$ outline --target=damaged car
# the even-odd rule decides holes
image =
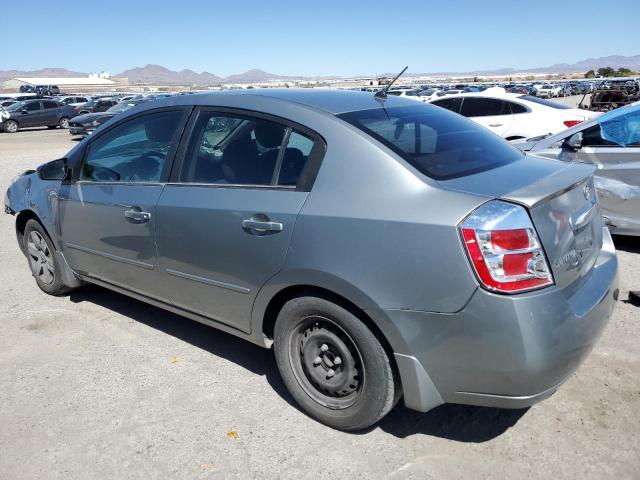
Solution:
[[[64,157],[21,175],[8,187],[4,210],[14,216],[18,242],[37,285],[47,295],[63,295],[85,283],[100,285],[237,336],[273,351],[284,384],[304,413],[341,431],[367,428],[387,414],[402,397],[407,407],[424,413],[446,402],[521,409],[551,396],[579,368],[603,332],[618,297],[616,253],[593,188],[593,166],[530,157],[476,123],[442,108],[392,95],[316,89],[257,89],[172,97],[142,104],[122,113],[82,140]],[[203,385],[201,395],[220,385]]]
[[[577,164],[587,164],[596,166],[594,180],[604,219],[612,233],[628,235],[640,236],[640,102],[614,110],[555,135],[530,139],[524,142],[514,142],[520,149],[542,157],[556,159]]]

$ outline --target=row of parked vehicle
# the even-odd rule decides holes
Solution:
[[[35,127],[62,128],[69,128],[71,134],[88,134],[110,118],[138,104],[171,95],[163,93],[159,94],[134,94],[104,95],[100,94],[91,96],[77,95],[65,95],[50,97],[35,95],[0,99],[0,130],[9,133],[14,133],[23,128]]]

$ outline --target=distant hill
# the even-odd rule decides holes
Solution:
[[[76,72],[61,68],[46,68],[38,70],[30,71],[12,70],[4,71],[0,70],[0,82],[17,77],[85,77],[89,75],[86,73]]]
[[[143,67],[139,67],[127,70],[114,76],[127,77],[131,83],[149,83],[173,85],[198,85],[202,86],[215,85],[222,83],[258,83],[276,80],[286,81],[301,80],[331,80],[343,78],[335,76],[310,77],[290,75],[280,75],[266,72],[259,69],[251,69],[243,73],[231,75],[223,78],[209,72],[197,73],[188,69],[177,71],[171,70],[163,66],[150,64]],[[613,55],[604,57],[585,59],[572,64],[564,63],[555,64],[547,67],[537,67],[521,69],[507,68],[461,72],[445,72],[415,73],[411,71],[406,75],[443,76],[463,75],[472,76],[508,75],[522,73],[579,73],[604,67],[619,68],[623,67],[636,71],[640,71],[640,55],[630,56]],[[86,77],[87,73],[76,72],[60,68],[45,68],[40,70],[30,71],[22,71],[16,70],[0,71],[0,82],[16,77]],[[390,72],[386,75],[394,75],[398,72]]]
[[[118,77],[127,77],[131,83],[149,83],[191,85],[210,85],[220,83],[223,79],[209,72],[198,73],[187,69],[179,71],[174,71],[159,65],[148,64],[144,67],[130,69],[116,75]]]

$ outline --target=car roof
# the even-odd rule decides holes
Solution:
[[[348,90],[318,89],[249,89],[245,90],[235,90],[215,92],[198,93],[190,95],[173,96],[157,100],[152,104],[156,106],[185,105],[217,105],[217,100],[228,99],[235,97],[262,97],[305,106],[312,109],[324,111],[335,115],[348,112],[380,108],[383,102],[385,107],[406,106],[413,106],[417,103],[413,100],[407,99],[390,95],[382,102],[374,97],[374,93]]]

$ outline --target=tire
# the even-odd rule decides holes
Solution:
[[[10,133],[14,133],[18,131],[19,127],[18,123],[14,120],[6,120],[3,124],[3,128],[5,132]]]
[[[55,249],[49,237],[42,226],[36,220],[30,219],[25,226],[23,239],[24,245],[24,251],[26,255],[34,278],[39,288],[44,292],[50,295],[58,296],[66,294],[73,289],[63,284],[61,267],[55,256]]]
[[[374,424],[390,411],[400,397],[399,385],[395,380],[392,366],[388,355],[378,339],[356,315],[327,299],[314,296],[301,296],[288,301],[282,308],[275,323],[274,340],[275,358],[285,385],[303,411],[313,418],[333,428],[348,431],[364,429]]]
[[[62,117],[59,121],[58,125],[59,127],[64,129],[68,129],[69,123],[69,118],[65,117]]]

